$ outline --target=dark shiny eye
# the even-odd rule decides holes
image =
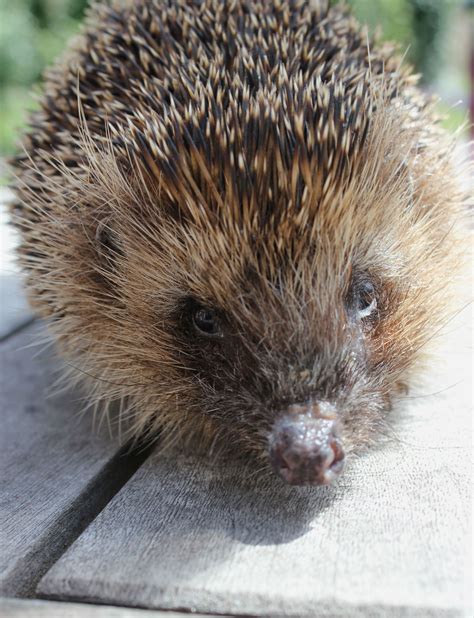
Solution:
[[[375,287],[369,280],[364,282],[360,283],[356,289],[355,298],[356,304],[356,308],[359,318],[363,319],[371,316],[377,311],[377,300]]]
[[[210,336],[221,336],[221,331],[218,317],[215,311],[212,309],[202,307],[194,311],[193,320],[194,325],[200,333]]]

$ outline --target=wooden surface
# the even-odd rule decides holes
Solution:
[[[32,595],[37,580],[131,474],[138,464],[128,458],[120,457],[117,444],[105,435],[94,434],[90,416],[80,416],[79,412],[83,404],[78,393],[69,391],[51,397],[50,389],[56,378],[61,365],[51,350],[31,345],[45,337],[44,327],[36,324],[0,343],[0,395],[1,407],[0,460],[1,475],[0,484],[0,591],[5,594]]]
[[[371,616],[463,616],[468,604],[469,540],[471,515],[469,430],[471,412],[469,335],[454,328],[448,365],[441,353],[437,374],[432,372],[432,384],[423,386],[418,394],[411,395],[406,410],[389,443],[354,462],[335,488],[298,489],[285,486],[276,479],[263,485],[259,478],[248,479],[240,464],[217,467],[193,457],[158,457],[145,463],[39,583],[39,593],[44,596],[123,605],[244,615]]]
[[[58,602],[35,600],[31,600],[9,599],[5,598],[0,600],[0,616],[3,618],[189,618],[189,614],[134,609],[123,607],[118,607]],[[203,617],[194,613],[194,618],[201,618]]]

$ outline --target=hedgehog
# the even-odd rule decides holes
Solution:
[[[85,385],[91,405],[106,411],[118,401],[121,425],[129,437],[168,444],[192,439],[210,452],[229,448],[293,485],[321,485],[334,483],[350,458],[378,443],[387,432],[393,407],[413,381],[430,340],[449,314],[447,282],[458,261],[456,225],[464,201],[451,160],[452,140],[444,134],[432,100],[419,90],[417,77],[392,45],[370,36],[345,7],[320,0],[112,0],[91,5],[82,29],[59,61],[46,72],[44,91],[22,142],[22,151],[12,162],[17,198],[11,218],[22,234],[19,255],[31,304],[46,321],[72,378]]]

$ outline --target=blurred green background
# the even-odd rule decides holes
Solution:
[[[440,93],[443,98],[442,109],[449,114],[446,123],[450,128],[454,128],[466,121],[469,87],[468,55],[469,37],[469,21],[472,17],[472,1],[460,0],[349,0],[359,18],[374,28],[378,24],[382,27],[384,38],[398,40],[402,50],[407,50],[407,57],[422,74],[425,87]],[[61,52],[70,36],[77,31],[87,5],[87,0],[0,0],[0,157],[5,157],[14,152],[18,133],[26,121],[28,110],[33,109],[35,104],[33,94],[38,89],[43,69]],[[456,106],[457,100],[462,100],[463,104]]]

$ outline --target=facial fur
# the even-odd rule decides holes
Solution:
[[[391,47],[370,43],[353,18],[323,2],[218,1],[150,3],[138,0],[124,8],[117,2],[93,7],[84,30],[63,59],[47,74],[42,109],[33,116],[22,154],[14,162],[19,201],[12,215],[24,238],[20,252],[33,305],[48,319],[63,355],[88,384],[93,402],[123,401],[123,418],[135,436],[203,432],[210,442],[229,442],[267,460],[274,425],[301,405],[309,415],[329,407],[346,454],[360,451],[377,439],[395,395],[409,380],[425,345],[444,318],[447,294],[440,273],[452,272],[456,258],[454,223],[462,202],[449,161],[449,145],[409,69],[403,68]]]

